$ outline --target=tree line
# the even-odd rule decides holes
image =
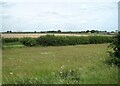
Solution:
[[[26,32],[19,32],[11,31],[12,30],[4,32],[2,33],[72,33],[76,34],[83,33],[98,33],[111,34],[111,33],[114,34],[116,32],[114,31],[110,31],[112,32],[105,31],[93,30],[79,31],[60,31],[62,30],[53,31],[55,30],[51,31],[40,31]]]

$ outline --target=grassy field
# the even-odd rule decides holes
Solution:
[[[107,53],[107,48],[108,44],[93,44],[89,45],[84,45],[70,46],[50,47],[32,47],[12,48],[4,48],[3,51],[3,75],[3,81],[4,85],[6,83],[10,84],[11,82],[12,84],[19,83],[19,84],[22,83],[41,84],[65,84],[67,83],[74,84],[117,84],[118,82],[118,68],[115,66],[114,65],[110,66],[106,61],[107,60],[109,60],[109,56]]]

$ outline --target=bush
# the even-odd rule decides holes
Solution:
[[[114,39],[112,43],[113,44],[110,44],[108,48],[109,50],[108,51],[111,57],[111,63],[113,63],[120,66],[120,32],[118,32],[118,33],[115,37],[114,35]]]
[[[42,36],[37,38],[32,38],[28,37],[24,38],[3,38],[3,42],[6,43],[20,42],[26,46],[33,46],[37,45],[48,46],[63,46],[72,45],[87,44],[94,44],[109,43],[113,41],[111,40],[113,40],[111,36],[62,36],[48,35],[44,35],[46,36]]]
[[[19,38],[2,38],[2,42],[4,43],[17,42],[19,41]]]
[[[29,47],[37,45],[36,44],[36,39],[34,38],[25,37],[27,38],[22,38],[21,37],[20,42],[22,42],[22,44],[24,44],[26,46],[31,46]]]
[[[46,36],[42,36],[38,38],[37,39],[37,43],[38,45],[47,46],[59,46],[63,45],[62,46],[68,45],[72,45],[87,44],[94,44],[109,43],[113,41],[111,40],[113,40],[111,36],[79,36],[81,37],[73,36],[58,36],[50,35],[44,35]]]
[[[105,36],[89,36],[90,44],[96,44],[100,43],[98,44],[104,43],[108,43],[112,42],[112,37],[110,36],[111,37]]]

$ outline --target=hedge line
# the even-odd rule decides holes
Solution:
[[[15,42],[19,42],[19,38],[2,38],[2,43],[8,43]]]
[[[3,42],[7,43],[12,42],[21,42],[26,46],[34,46],[38,45],[47,46],[61,46],[72,45],[87,44],[96,44],[107,43],[111,43],[113,41],[113,37],[109,36],[62,36],[48,35],[44,35],[46,36],[42,36],[37,38],[3,38]]]
[[[113,38],[112,40],[112,37],[108,36],[110,37],[106,36],[79,36],[81,37],[73,36],[57,36],[51,35],[48,35],[44,36],[37,38],[36,42],[37,40],[37,44],[45,46],[58,46],[63,45],[63,46],[68,45],[72,45],[87,44],[95,44],[108,43],[112,42]]]

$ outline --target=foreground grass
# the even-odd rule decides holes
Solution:
[[[3,49],[3,84],[7,83],[8,84],[12,83],[13,84],[29,84],[27,83],[36,84],[65,84],[67,83],[74,84],[117,84],[118,82],[118,71],[117,67],[113,65],[113,66],[108,65],[105,61],[109,59],[109,55],[107,53],[107,48],[108,44],[96,44],[92,45],[86,45],[72,46],[52,47],[43,47],[15,48],[7,48]]]

